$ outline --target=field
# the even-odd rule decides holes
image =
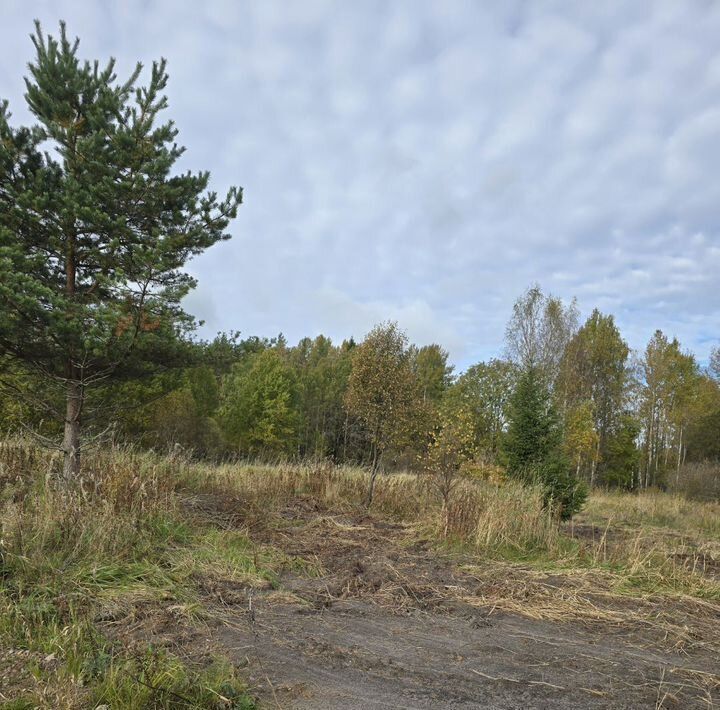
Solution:
[[[53,455],[16,439],[0,444],[0,580],[0,708],[158,707],[437,708],[713,707],[720,702],[720,507],[654,491],[642,495],[595,493],[581,515],[561,527],[541,511],[539,491],[478,481],[463,482],[447,515],[448,537],[441,508],[422,478],[401,474],[379,478],[373,509],[363,510],[366,473],[325,463],[269,466],[243,464],[212,466],[125,449],[101,450],[85,458],[86,481],[80,494],[57,491],[46,483],[58,463]]]

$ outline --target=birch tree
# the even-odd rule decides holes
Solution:
[[[358,418],[366,428],[370,444],[370,478],[366,501],[369,507],[372,502],[376,478],[384,463],[384,458],[389,450],[401,446],[411,438],[419,409],[420,399],[417,380],[413,371],[407,337],[394,321],[376,325],[360,345],[355,348],[345,399],[345,406],[349,414]]]

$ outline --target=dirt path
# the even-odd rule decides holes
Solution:
[[[258,532],[258,539],[314,566],[314,575],[285,574],[279,590],[216,590],[216,597],[225,605],[224,622],[213,631],[213,642],[222,646],[238,664],[247,665],[257,692],[267,707],[335,709],[370,708],[708,708],[720,703],[718,677],[720,662],[712,631],[720,632],[720,609],[704,608],[703,625],[693,628],[694,609],[665,609],[668,616],[680,619],[678,634],[661,623],[656,628],[640,614],[636,623],[627,601],[603,595],[581,600],[600,611],[596,617],[549,620],[501,610],[489,600],[507,584],[522,591],[521,579],[505,579],[504,568],[488,567],[483,575],[435,552],[403,527],[373,519],[336,516],[297,506],[286,511],[283,525]],[[535,611],[555,598],[561,611],[569,593],[561,576],[547,576],[526,586],[528,615],[543,617]]]

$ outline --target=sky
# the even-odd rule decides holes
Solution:
[[[658,327],[704,359],[720,336],[720,1],[706,0],[614,2],[399,0],[376,1],[171,0],[67,1],[0,0],[0,99],[9,99],[15,125],[31,121],[22,99],[34,17],[40,19],[46,32],[55,33],[60,18],[79,39],[82,58],[117,58],[120,76],[129,74],[136,61],[169,60],[168,112],[180,130],[179,141],[188,148],[178,168],[210,170],[213,190],[242,185],[245,201],[230,229],[233,239],[213,247],[188,265],[200,284],[184,303],[204,323],[202,337],[227,329],[270,337],[282,331],[290,342],[323,333],[338,341],[350,336],[360,339],[378,321],[397,320],[415,343],[441,342],[459,368],[502,354],[504,329],[514,301],[531,283],[565,299],[576,297],[583,317],[596,308],[614,315],[628,344],[640,350]]]

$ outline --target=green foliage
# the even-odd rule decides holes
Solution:
[[[99,684],[93,691],[93,703],[132,710],[150,707],[167,709],[192,707],[212,709],[253,710],[256,706],[251,697],[247,695],[245,684],[240,681],[234,668],[228,662],[216,661],[207,668],[197,669],[190,668],[180,659],[164,651],[150,648],[143,657],[111,658]]]
[[[549,393],[538,371],[532,368],[520,375],[514,392],[510,401],[509,426],[504,442],[504,451],[510,472],[520,477],[545,460],[559,447],[561,440],[560,430],[556,414],[551,404]]]
[[[37,383],[19,363],[13,361],[8,357],[0,357],[0,432],[17,432],[23,424],[32,424],[37,426],[42,419],[43,407],[33,407],[31,402],[35,399],[42,401],[37,392]]]
[[[219,414],[220,424],[229,444],[242,453],[253,455],[269,455],[278,454],[291,455],[297,451],[298,428],[300,424],[297,408],[297,386],[296,375],[281,353],[276,349],[267,349],[251,356],[245,361],[235,364],[223,384]]]
[[[476,446],[479,451],[489,453],[494,459],[499,454],[504,430],[507,422],[509,401],[513,391],[517,374],[515,366],[506,361],[494,359],[486,363],[480,363],[469,368],[447,391],[446,400],[453,402],[452,406],[466,408],[470,411],[475,435]]]
[[[664,485],[668,475],[674,468],[678,474],[686,444],[685,437],[696,404],[701,378],[695,359],[691,354],[682,352],[678,339],[669,340],[659,329],[650,340],[641,361],[638,376],[639,404],[638,408],[642,423],[642,433],[643,437],[641,465],[643,486]]]
[[[321,335],[313,340],[305,338],[288,351],[288,359],[295,371],[298,385],[298,406],[301,423],[299,448],[302,455],[329,456],[336,460],[352,457],[354,440],[349,441],[350,435],[357,434],[342,406],[351,366],[351,347],[346,343],[339,347],[334,346],[329,338]]]
[[[604,479],[607,484],[629,490],[634,487],[636,474],[640,463],[640,452],[637,446],[637,439],[641,430],[640,424],[634,416],[626,413],[620,416],[617,428],[611,435],[608,440],[604,473]]]
[[[520,375],[515,391],[510,402],[509,425],[503,448],[509,474],[527,483],[541,483],[545,490],[545,502],[563,519],[568,519],[582,508],[587,493],[585,487],[572,475],[569,463],[562,449],[562,431],[542,374],[533,367]]]
[[[450,524],[449,511],[450,497],[458,484],[462,467],[473,459],[476,453],[475,435],[472,414],[467,407],[455,407],[448,403],[444,403],[439,412],[438,423],[430,435],[423,462],[423,466],[431,484],[443,499],[444,535],[447,536]]]
[[[344,401],[348,413],[356,417],[363,423],[372,447],[372,469],[376,470],[385,454],[392,449],[399,449],[409,444],[418,430],[422,413],[421,402],[417,379],[413,370],[407,337],[399,328],[397,323],[389,322],[375,327],[367,336],[361,345],[354,350],[350,375]]]
[[[716,346],[711,352],[709,360],[709,365],[708,370],[710,374],[716,381],[720,381],[720,346]]]
[[[204,414],[202,406],[198,404],[192,389],[190,387],[176,390],[154,403],[149,409],[149,419],[145,434],[147,441],[162,449],[171,450],[174,444],[179,444],[196,455],[210,457],[221,452],[224,448],[222,432],[214,419]]]
[[[206,365],[201,365],[186,371],[186,377],[187,385],[193,397],[197,410],[198,416],[208,417],[213,416],[216,412],[219,406],[220,396],[219,388],[217,379],[212,369]]]
[[[621,336],[612,316],[604,316],[596,308],[568,344],[562,360],[560,373],[555,388],[555,400],[565,415],[567,427],[571,436],[578,436],[578,414],[586,407],[584,427],[586,434],[592,428],[596,438],[594,455],[585,455],[576,460],[580,463],[577,473],[584,473],[591,483],[603,477],[608,454],[607,450],[609,437],[616,428],[628,397],[629,370],[627,364],[629,348]]]
[[[449,353],[437,344],[432,344],[418,348],[411,345],[410,356],[420,392],[424,401],[439,403],[452,381],[453,366],[448,364]]]
[[[593,401],[586,400],[576,405],[567,412],[564,436],[564,447],[569,458],[576,467],[576,473],[579,473],[584,463],[589,462],[593,464],[597,463],[597,458],[600,438],[595,426]]]
[[[692,412],[688,426],[686,442],[688,460],[693,461],[713,460],[720,461],[720,381],[705,375],[699,378],[698,384],[697,397],[693,403]]]

